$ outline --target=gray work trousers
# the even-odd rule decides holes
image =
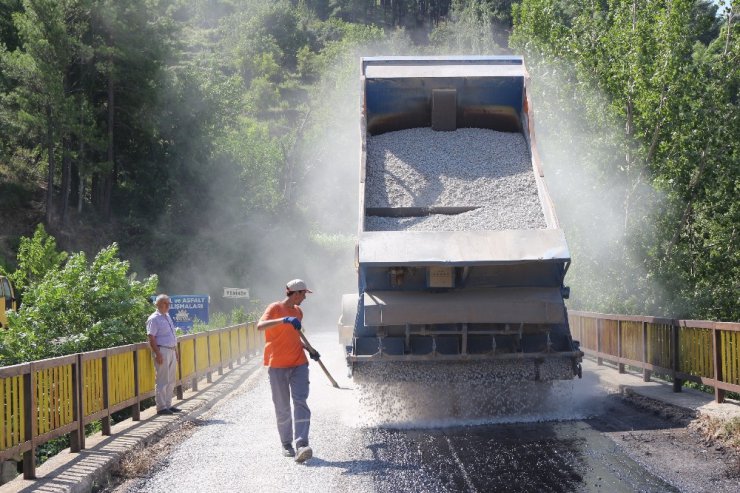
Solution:
[[[176,371],[177,367],[176,352],[174,348],[169,348],[161,346],[159,348],[163,358],[163,365],[157,365],[156,360],[156,356],[154,362],[156,374],[155,383],[156,387],[155,394],[155,398],[157,411],[169,409],[171,405],[176,378]]]
[[[309,392],[309,376],[308,363],[296,367],[284,368],[268,368],[268,374],[277,421],[277,426],[281,442],[284,446],[295,442],[296,447],[306,446],[309,442],[309,433],[311,412],[307,404],[307,400]],[[291,419],[291,395],[293,403],[293,411]]]

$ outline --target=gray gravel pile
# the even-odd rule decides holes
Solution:
[[[455,215],[435,214],[406,217],[366,216],[365,231],[403,230],[420,231],[502,230],[513,229],[544,229],[546,225],[533,174],[528,146],[522,134],[498,132],[484,129],[466,128],[450,132],[437,132],[427,128],[415,128],[368,137],[367,148],[365,206],[369,208],[430,207],[478,207],[474,210]]]

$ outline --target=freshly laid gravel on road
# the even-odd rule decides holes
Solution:
[[[410,217],[366,216],[365,231],[401,230],[420,231],[500,230],[513,229],[541,229],[547,227],[538,195],[527,144],[522,134],[498,132],[484,129],[466,128],[450,132],[438,132],[428,128],[415,128],[368,137],[367,144],[366,189],[366,207],[394,207],[466,206],[479,207],[472,211],[452,215],[438,214]]]

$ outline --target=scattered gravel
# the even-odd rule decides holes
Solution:
[[[401,230],[420,231],[502,230],[513,229],[543,229],[546,225],[534,178],[528,146],[522,134],[499,132],[484,129],[466,128],[450,132],[436,132],[429,128],[415,128],[368,137],[365,192],[367,208],[432,207],[477,207],[477,209],[459,214],[434,214],[405,217],[366,216],[365,231]]]

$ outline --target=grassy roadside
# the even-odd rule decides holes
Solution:
[[[740,417],[724,419],[705,415],[701,415],[690,423],[690,428],[698,432],[713,445],[726,447],[740,455]]]

